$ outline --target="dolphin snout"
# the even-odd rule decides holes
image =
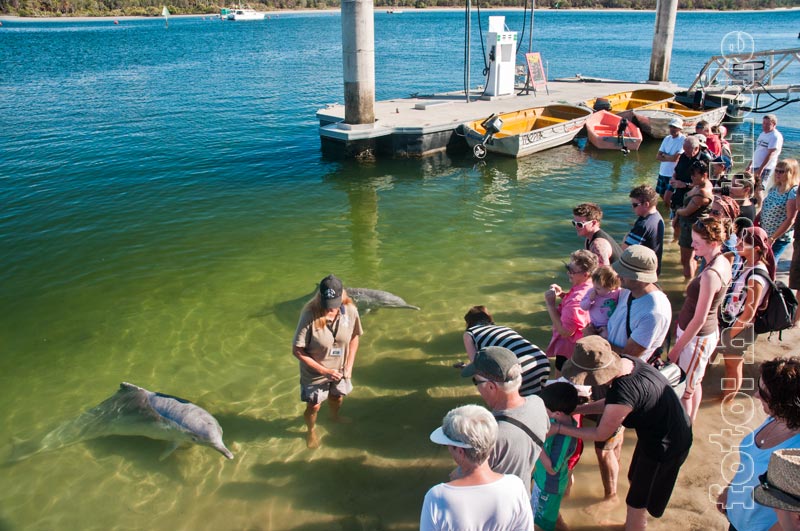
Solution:
[[[217,444],[213,445],[214,450],[215,449],[227,458],[227,459],[232,460],[234,459],[234,455],[224,444],[220,443],[221,444]]]

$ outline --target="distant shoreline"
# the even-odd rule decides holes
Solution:
[[[142,20],[160,18],[160,16],[115,16],[111,15],[95,16],[68,16],[24,17],[13,15],[0,15],[0,21],[29,22],[53,22],[64,21],[81,22],[103,20]],[[723,11],[702,9],[694,10],[681,10],[682,13],[708,13],[712,14],[749,13],[800,11],[800,7],[785,7],[787,8],[733,10]],[[573,8],[565,9],[537,8],[536,11],[581,12],[634,12],[655,13],[655,9],[628,9],[618,8],[596,9]],[[406,13],[461,11],[463,8],[434,7],[419,9],[412,7],[393,8],[388,6],[373,9],[377,13],[385,13],[391,10],[400,10]],[[329,9],[291,9],[262,11],[268,15],[275,16],[282,14],[321,14],[338,13],[340,8],[331,8]],[[171,18],[215,17],[219,14],[200,13],[196,14],[188,14],[170,15]],[[522,11],[524,8],[512,7],[504,7],[500,8],[483,8],[484,11]]]

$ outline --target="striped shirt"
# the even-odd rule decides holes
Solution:
[[[542,381],[548,379],[550,372],[550,366],[549,361],[543,351],[510,328],[496,325],[485,325],[481,324],[468,328],[466,332],[472,338],[477,350],[491,346],[497,346],[507,348],[515,354],[522,367],[522,384],[520,390],[521,396],[527,396],[538,393],[541,389]]]

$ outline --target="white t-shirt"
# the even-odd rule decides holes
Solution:
[[[773,170],[776,166],[781,152],[783,141],[782,135],[776,128],[768,133],[762,132],[758,137],[753,159],[753,168],[760,168],[766,159],[770,149],[776,149],[776,154],[767,165],[765,169]]]
[[[683,153],[683,144],[686,137],[681,133],[675,138],[669,135],[664,138],[660,147],[659,151],[669,155],[673,155]],[[673,162],[667,161],[660,162],[659,175],[672,177],[677,160]]]
[[[475,486],[453,486],[442,483],[431,488],[425,496],[420,519],[420,531],[532,531],[534,526],[530,497],[520,479],[513,475],[505,475],[493,483]]]
[[[657,348],[662,345],[668,331],[672,316],[671,304],[665,293],[657,290],[632,300],[630,317],[631,337],[637,344],[644,346],[645,350],[639,357],[646,361]],[[623,289],[618,302],[617,309],[610,318],[608,324],[608,340],[611,345],[624,349],[628,339],[626,322],[628,311],[628,299],[631,293],[628,289]]]

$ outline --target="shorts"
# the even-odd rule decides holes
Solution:
[[[656,461],[645,455],[637,443],[628,473],[630,487],[626,499],[627,505],[635,509],[647,509],[648,513],[654,517],[658,518],[662,516],[670,499],[680,469],[689,454],[689,449],[671,459],[662,462]]]
[[[702,336],[695,336],[679,354],[678,364],[686,374],[686,394],[690,396],[701,383],[710,357],[718,344],[719,332],[716,330],[710,334]],[[678,326],[676,330],[676,340],[682,336],[683,330]]]
[[[353,388],[351,380],[343,378],[337,382],[326,382],[319,384],[313,384],[305,386],[301,385],[301,401],[314,405],[320,404],[328,399],[328,396],[335,397],[343,397],[352,392]]]
[[[544,531],[552,531],[555,529],[563,497],[563,494],[550,493],[543,491],[534,483],[533,488],[533,497],[537,499],[534,509],[534,521],[536,525]]]
[[[695,221],[682,217],[680,217],[679,221],[681,230],[679,236],[678,243],[679,247],[686,248],[692,248],[692,226]]]
[[[722,329],[717,350],[720,353],[727,355],[736,355],[743,356],[749,351],[756,340],[757,336],[754,332],[754,326],[751,324],[745,327],[738,335],[733,338],[730,337],[730,328],[726,328]]]
[[[595,441],[594,443],[596,451],[611,451],[620,446],[621,446],[624,441],[624,427],[620,425],[611,437],[604,441]]]
[[[669,182],[672,176],[665,176],[659,174],[657,178],[656,188],[656,192],[657,192],[659,196],[663,197],[669,186]]]

